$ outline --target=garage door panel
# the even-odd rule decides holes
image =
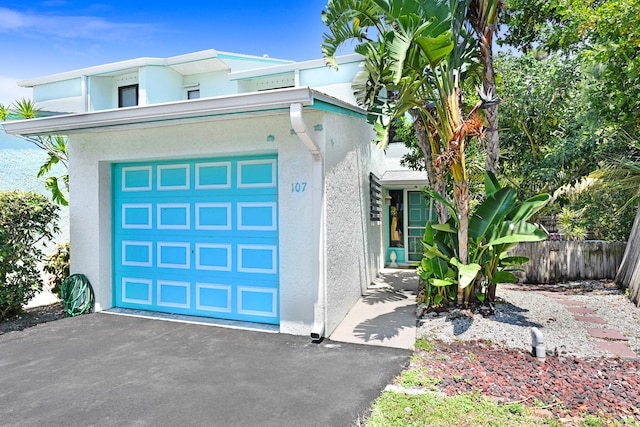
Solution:
[[[273,156],[254,156],[243,158],[218,158],[149,163],[133,163],[113,166],[114,188],[114,267],[116,306],[138,309],[279,324],[279,260],[277,188],[277,159]]]
[[[202,311],[218,313],[232,313],[232,307],[233,287],[229,284],[201,282],[196,282],[196,309]]]

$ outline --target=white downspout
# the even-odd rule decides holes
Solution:
[[[312,341],[317,342],[321,341],[325,335],[326,315],[326,291],[325,280],[326,262],[325,255],[326,251],[325,230],[324,189],[323,160],[319,145],[316,142],[311,135],[303,117],[303,106],[299,103],[295,103],[290,105],[290,119],[293,129],[312,155],[313,156],[312,177],[313,200],[312,204],[313,214],[314,218],[318,218],[317,242],[318,257],[317,290],[316,299],[314,305],[314,323],[312,327],[311,334]]]

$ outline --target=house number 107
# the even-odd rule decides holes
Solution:
[[[297,182],[291,184],[291,192],[294,193],[301,193],[305,191],[306,189],[307,183],[305,182]]]

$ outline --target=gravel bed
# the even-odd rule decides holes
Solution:
[[[594,346],[594,339],[586,332],[586,327],[615,329],[625,335],[628,340],[625,345],[640,356],[640,309],[628,300],[621,291],[616,288],[615,283],[607,281],[580,281],[551,285],[519,285],[499,286],[497,294],[499,300],[495,305],[495,313],[491,315],[483,315],[479,312],[474,313],[468,310],[453,310],[447,313],[426,313],[420,321],[418,336],[447,342],[479,340],[492,342],[508,348],[524,349],[531,350],[531,327],[537,327],[543,334],[547,353],[565,356],[586,357],[615,356]],[[566,307],[550,296],[540,292],[552,292],[567,296],[572,300],[582,302],[598,316],[606,321],[606,325],[586,323],[576,320],[571,312]]]

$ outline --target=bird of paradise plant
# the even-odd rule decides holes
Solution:
[[[355,51],[365,56],[364,67],[353,85],[357,100],[369,113],[369,119],[377,133],[377,144],[386,147],[391,121],[408,113],[413,117],[417,137],[425,158],[430,185],[437,197],[439,223],[447,222],[449,213],[444,174],[450,170],[453,179],[455,210],[459,222],[457,241],[457,257],[460,265],[467,265],[468,258],[469,182],[466,168],[465,149],[470,139],[482,135],[484,128],[480,112],[488,104],[494,104],[496,100],[486,96],[465,115],[463,111],[462,81],[478,67],[476,42],[465,23],[471,0],[436,0],[428,1],[406,0],[331,0],[322,17],[330,32],[324,36],[323,51],[328,63],[335,64],[333,57],[339,46],[350,40],[358,40]],[[457,300],[461,305],[464,301],[464,286],[459,286]],[[369,31],[378,34],[376,39],[370,38]]]

